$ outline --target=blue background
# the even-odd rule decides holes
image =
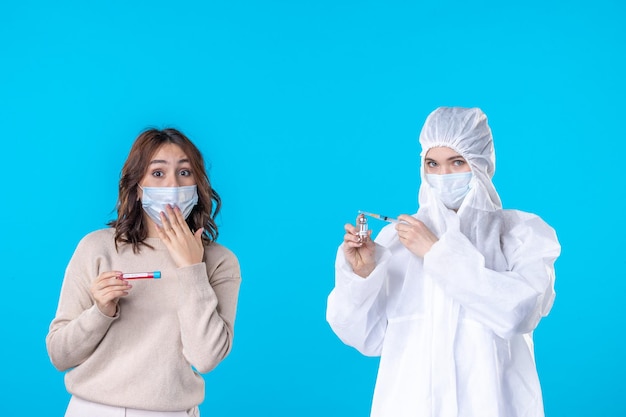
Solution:
[[[1,352],[4,388],[0,393],[3,415],[62,416],[68,400],[61,375],[48,361],[44,340],[55,310],[65,267],[79,239],[113,217],[120,169],[137,134],[148,126],[174,126],[184,131],[201,149],[210,163],[210,177],[225,203],[219,219],[221,243],[232,249],[240,259],[243,276],[233,353],[207,377],[207,397],[201,408],[204,416],[368,416],[378,361],[341,344],[325,322],[326,297],[333,286],[333,260],[346,222],[353,221],[359,208],[393,216],[417,210],[419,147],[416,138],[427,114],[440,105],[478,106],[487,113],[494,135],[498,159],[495,181],[505,206],[538,213],[557,230],[564,251],[557,263],[557,299],[552,311],[535,332],[536,354],[547,416],[626,416],[623,398],[625,291],[623,186],[626,14],[621,1],[384,1],[132,1],[83,2],[27,0],[0,4],[0,120],[3,156],[2,229],[3,326]]]

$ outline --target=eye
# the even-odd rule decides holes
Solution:
[[[164,175],[163,171],[159,170],[154,170],[156,171],[153,171],[151,175],[154,177],[162,177]]]
[[[454,166],[457,167],[464,165],[466,162],[465,160],[461,159],[456,159],[458,160],[454,160],[453,163]]]
[[[179,175],[182,176],[191,176],[192,174],[190,169],[182,169],[179,171]]]
[[[432,160],[428,160],[427,162],[426,160],[426,166],[430,168],[434,168],[437,167],[437,163],[436,162]]]

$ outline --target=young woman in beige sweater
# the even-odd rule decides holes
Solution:
[[[90,233],[80,241],[67,267],[56,314],[46,339],[48,352],[54,367],[66,372],[65,381],[68,392],[72,394],[65,416],[199,416],[198,406],[204,399],[204,380],[200,374],[211,371],[231,350],[236,309],[241,277],[238,260],[232,252],[215,242],[219,232],[214,220],[222,201],[209,182],[201,153],[185,135],[174,129],[150,129],[139,135],[132,147],[121,173],[116,219],[106,228]],[[127,274],[159,271],[153,279],[129,279]]]

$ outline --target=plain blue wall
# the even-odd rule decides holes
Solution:
[[[538,213],[556,229],[564,249],[557,265],[557,298],[551,315],[541,322],[535,334],[537,360],[548,417],[623,416],[625,284],[623,185],[626,14],[620,1],[428,1],[162,1],[25,1],[0,4],[0,112],[3,172],[0,212],[3,291],[2,372],[6,388],[0,392],[3,415],[61,416],[68,400],[61,375],[50,363],[43,342],[55,310],[64,269],[80,237],[112,219],[120,168],[136,135],[147,126],[180,128],[197,143],[210,163],[212,182],[223,198],[220,241],[239,255],[243,276],[233,353],[207,378],[207,398],[201,409],[205,416],[367,416],[378,362],[342,345],[325,322],[326,297],[333,285],[333,261],[344,223],[353,220],[358,209],[393,215],[415,212],[419,162],[417,136],[427,113],[441,105],[479,106],[487,113],[495,138],[498,160],[495,181],[505,206]]]

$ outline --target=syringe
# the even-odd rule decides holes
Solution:
[[[364,211],[359,210],[358,213],[384,221],[392,223],[396,223],[400,222],[396,219],[391,217],[385,216],[379,214],[371,213]]]

